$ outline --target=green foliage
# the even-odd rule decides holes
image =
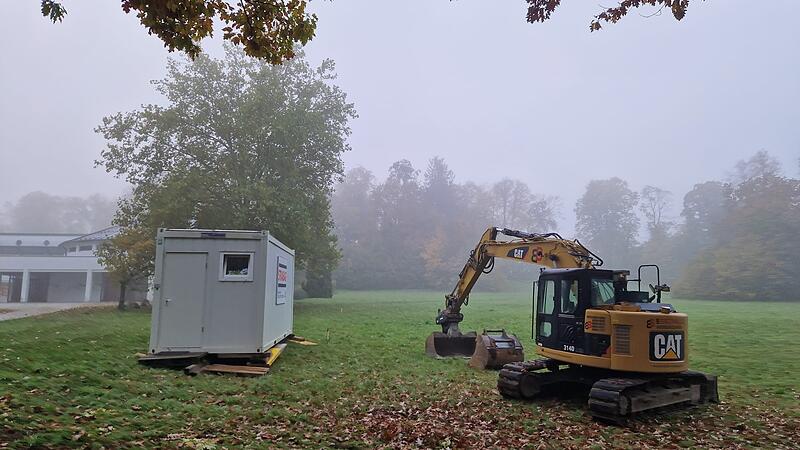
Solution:
[[[603,11],[595,16],[590,25],[590,31],[600,30],[602,26],[601,22],[608,23],[616,23],[629,13],[632,10],[645,6],[659,7],[655,14],[659,14],[664,8],[668,8],[671,12],[674,18],[679,21],[684,18],[689,4],[689,0],[620,0],[617,6],[609,7],[603,6]],[[551,15],[560,4],[562,0],[526,0],[528,4],[527,21],[531,23],[538,22],[543,22],[549,19]]]
[[[41,12],[43,16],[48,18],[54,23],[62,21],[67,12],[61,3],[54,0],[41,0]]]
[[[258,58],[273,64],[278,64],[295,57],[295,45],[304,45],[314,37],[317,24],[317,16],[306,12],[308,0],[243,0],[237,1],[221,0],[121,0],[121,7],[125,13],[134,12],[149,34],[157,36],[171,52],[177,50],[195,59],[202,51],[199,42],[213,35],[215,22],[221,22],[222,37],[234,45],[242,47],[247,55]],[[61,21],[67,12],[59,1],[52,0],[41,0],[41,14],[54,22]]]
[[[327,258],[311,258],[308,262],[305,274],[305,279],[301,285],[302,289],[309,297],[320,298],[331,298],[333,295],[333,289],[332,272],[335,268],[338,259],[331,256]],[[336,241],[330,233],[324,248],[333,249]]]
[[[615,177],[605,180],[594,180],[590,181],[583,196],[578,200],[575,207],[577,235],[589,249],[599,255],[611,268],[624,268],[631,266],[632,254],[635,246],[639,225],[639,220],[634,210],[639,200],[638,194],[629,188],[627,182]]]
[[[182,51],[192,58],[198,57],[202,50],[198,42],[213,35],[215,21],[221,22],[222,38],[237,46],[242,46],[246,54],[275,64],[279,64],[294,57],[296,45],[304,45],[314,38],[317,26],[317,15],[305,12],[309,0],[169,0],[122,0],[121,7],[127,13],[134,12],[149,34],[157,36],[170,51]],[[590,31],[602,29],[601,22],[616,23],[632,10],[647,5],[658,7],[657,14],[665,8],[669,8],[676,20],[681,20],[685,15],[690,0],[624,0],[614,7],[607,7],[590,22]],[[526,0],[528,4],[527,19],[529,23],[547,21],[562,0]],[[66,13],[61,3],[54,0],[41,0],[41,13],[54,22],[62,20]]]
[[[166,105],[146,105],[137,110],[105,117],[97,130],[109,141],[98,164],[134,185],[132,197],[122,201],[115,221],[125,229],[142,228],[153,234],[159,227],[268,230],[297,251],[298,265],[310,269],[309,277],[322,277],[334,268],[338,257],[330,212],[329,199],[334,181],[344,171],[340,155],[349,148],[346,139],[350,132],[348,121],[356,116],[354,108],[340,89],[331,82],[334,77],[334,62],[325,61],[315,69],[300,57],[277,67],[250,58],[230,46],[222,60],[201,57],[187,64],[170,61],[167,78],[155,82],[156,89],[168,100]]]
[[[783,177],[769,172],[749,179],[735,186],[730,192],[723,219],[712,225],[713,243],[698,253],[687,269],[678,286],[682,293],[716,299],[761,300],[794,301],[800,288],[797,278],[797,256],[800,252],[800,203],[800,181]]]
[[[159,37],[170,51],[177,50],[183,51],[193,58],[202,51],[197,42],[212,35],[216,18],[225,25],[221,28],[223,39],[243,47],[246,54],[259,58],[274,64],[278,64],[295,56],[294,44],[304,44],[313,38],[316,29],[317,17],[306,13],[307,0],[245,0],[237,2],[225,0],[174,0],[165,2],[157,0],[122,0],[122,8],[127,13],[134,11],[142,24],[150,33]]]
[[[795,301],[800,288],[796,276],[796,260],[800,250],[800,243],[796,237],[800,231],[800,181],[782,175],[780,164],[764,150],[735,165],[730,182],[710,181],[697,184],[684,197],[682,215],[684,221],[672,231],[654,229],[658,200],[657,191],[645,187],[640,206],[646,217],[650,231],[650,238],[637,248],[640,263],[656,262],[662,267],[662,278],[672,283],[676,293],[687,296],[721,300],[762,300]]]
[[[98,248],[96,254],[101,265],[106,268],[114,280],[120,284],[120,296],[118,308],[125,308],[125,294],[127,286],[135,281],[144,279],[153,272],[154,260],[153,256],[155,245],[154,236],[151,230],[145,227],[133,227],[120,230],[120,233],[113,237]]]
[[[796,323],[800,304],[740,303],[721,305],[717,302],[670,300],[690,316],[689,355],[692,368],[720,375],[721,404],[646,418],[626,429],[594,423],[585,413],[585,401],[548,399],[532,402],[505,401],[495,391],[497,372],[471,370],[462,359],[437,360],[425,357],[421,349],[425,337],[436,328],[433,317],[442,300],[440,292],[369,292],[338,292],[333,300],[306,299],[295,304],[295,332],[320,344],[310,347],[291,344],[268,375],[258,378],[206,375],[188,377],[178,370],[150,369],[137,364],[134,354],[148,348],[150,314],[99,309],[84,309],[0,323],[0,435],[9,448],[298,448],[430,448],[448,439],[453,448],[584,448],[591,444],[603,448],[672,448],[685,441],[698,448],[781,448],[794,441],[800,421],[796,375],[800,369],[800,359],[791,357],[800,337]],[[508,293],[475,293],[465,312],[465,330],[501,325],[521,337],[528,358],[533,357],[530,335],[530,294]]]

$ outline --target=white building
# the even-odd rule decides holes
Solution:
[[[0,233],[0,303],[9,302],[84,302],[117,301],[119,297],[119,285],[111,279],[106,270],[98,261],[95,252],[102,243],[118,233],[119,227],[110,227],[87,235],[70,234]],[[129,289],[127,299],[134,301],[144,299],[147,289]]]

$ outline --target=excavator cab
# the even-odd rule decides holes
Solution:
[[[624,303],[643,311],[659,311],[662,307],[674,312],[672,305],[661,303],[661,292],[669,292],[669,286],[660,283],[660,271],[657,265],[650,264],[639,266],[637,279],[629,279],[630,272],[626,270],[611,270],[580,268],[558,269],[542,269],[538,281],[534,283],[534,305],[535,313],[532,318],[532,338],[540,347],[584,355],[601,356],[607,351],[611,342],[608,335],[588,332],[591,325],[587,326],[586,311],[592,309],[609,309],[615,305]],[[652,293],[639,290],[629,290],[630,283],[636,282],[641,290],[642,272],[644,268],[654,268],[656,272],[656,285],[650,285]],[[655,301],[658,305],[649,305]]]
[[[542,270],[535,291],[535,305],[536,313],[533,317],[532,330],[532,338],[538,345],[548,348],[580,353],[595,345],[587,342],[584,330],[584,320],[585,312],[588,308],[604,305],[613,305],[616,300],[614,280],[614,271],[610,270],[570,268]],[[596,344],[608,346],[608,342]]]

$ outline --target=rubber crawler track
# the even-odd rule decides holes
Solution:
[[[581,384],[591,388],[588,400],[589,411],[594,418],[604,421],[624,425],[630,418],[642,413],[658,410],[673,409],[710,402],[719,402],[716,377],[693,371],[664,375],[637,374],[631,377],[619,377],[619,372],[573,367],[558,371],[558,362],[547,359],[538,360],[506,364],[499,372],[497,386],[498,390],[504,397],[523,400],[529,400],[547,391],[549,387],[565,382]]]

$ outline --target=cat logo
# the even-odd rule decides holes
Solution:
[[[528,247],[516,247],[518,248],[511,249],[507,254],[508,257],[516,258],[517,259],[524,259],[528,251]]]
[[[682,332],[669,332],[665,333],[662,332],[658,333],[650,333],[650,359],[654,361],[680,361],[684,359],[684,336]]]

